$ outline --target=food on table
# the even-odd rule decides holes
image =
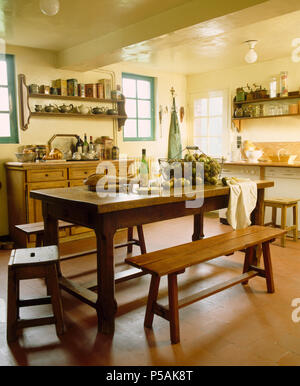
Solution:
[[[63,158],[63,154],[59,149],[55,148],[56,149],[52,149],[49,153],[50,154],[45,155],[43,158],[43,160],[61,160]]]

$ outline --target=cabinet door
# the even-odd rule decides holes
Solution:
[[[29,183],[27,186],[27,201],[28,203],[27,208],[28,212],[27,213],[27,223],[31,223],[43,221],[41,200],[32,199],[30,196],[30,191],[33,190],[68,187],[68,181],[54,181],[52,182]],[[60,231],[59,235],[62,237],[68,236],[67,235],[68,230]]]

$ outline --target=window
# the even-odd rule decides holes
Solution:
[[[124,141],[149,141],[154,140],[155,115],[154,110],[154,78],[126,73],[122,73],[122,77],[123,93],[126,99],[125,106],[126,113],[128,117],[124,126],[123,137]]]
[[[193,112],[194,120],[194,129],[193,127],[194,145],[198,146],[204,153],[214,157],[220,157],[226,153],[226,139],[227,117],[227,102],[224,91],[216,91],[214,92],[209,92],[205,97],[193,98],[194,114]]]
[[[18,143],[18,137],[17,114],[16,102],[15,79],[15,74],[14,55],[0,54],[0,143]]]

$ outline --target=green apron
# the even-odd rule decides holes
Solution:
[[[168,151],[168,158],[171,159],[178,158],[178,159],[182,158],[182,148],[180,131],[178,119],[176,111],[175,99],[173,96],[173,104],[171,114],[171,118],[169,134]]]

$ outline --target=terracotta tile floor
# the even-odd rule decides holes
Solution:
[[[24,330],[17,343],[8,346],[6,342],[6,296],[8,251],[0,251],[0,365],[148,365],[266,365],[273,366],[300,365],[300,323],[292,322],[292,299],[300,297],[300,244],[288,240],[286,248],[281,248],[278,241],[271,248],[276,289],[275,294],[267,294],[264,278],[253,278],[248,286],[239,285],[180,310],[181,344],[171,345],[169,339],[169,325],[165,320],[155,317],[153,330],[144,330],[143,321],[150,277],[146,276],[124,283],[118,284],[116,288],[116,296],[119,306],[116,322],[116,331],[113,337],[97,334],[97,322],[95,310],[62,291],[65,321],[67,331],[61,339],[57,337],[53,325],[29,328]],[[204,288],[240,272],[243,254],[237,254],[191,268],[180,278],[181,295],[186,295],[200,288]],[[148,251],[154,250],[190,241],[192,230],[192,217],[178,219],[144,226],[145,235]],[[94,275],[95,255],[85,257],[61,263],[65,275],[79,282],[89,281]],[[44,283],[40,280],[22,281],[21,292],[23,297],[38,296],[45,293]],[[205,218],[205,233],[208,237],[231,229],[227,226],[221,225],[217,218]],[[94,240],[83,240],[69,244],[63,244],[61,250],[65,253],[94,247]],[[47,314],[49,305],[22,309],[22,315],[29,316]],[[122,262],[125,256],[125,249],[117,249],[116,254],[117,258],[116,271],[127,268]],[[160,298],[166,298],[166,280],[162,279]],[[126,233],[119,233],[116,238],[119,243]],[[134,253],[139,254],[139,249],[134,246]]]

